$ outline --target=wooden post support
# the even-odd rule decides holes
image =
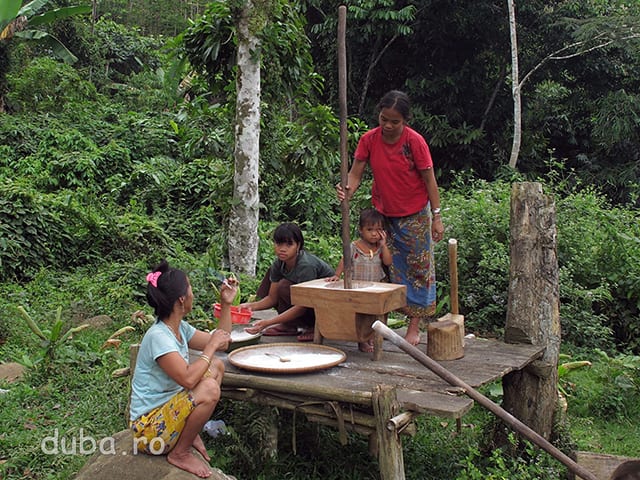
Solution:
[[[511,190],[510,245],[510,272],[505,341],[509,343],[523,343],[535,345],[543,345],[545,349],[542,357],[528,368],[508,374],[503,379],[503,407],[546,439],[552,433],[554,414],[557,403],[558,362],[560,346],[559,277],[557,254],[555,206],[551,197],[543,195],[541,183],[515,183]]]
[[[373,392],[373,408],[376,420],[376,431],[378,447],[378,455],[381,480],[404,480],[405,476],[403,459],[402,444],[399,433],[396,429],[388,429],[388,420],[395,417],[399,414],[400,407],[396,395],[396,390],[394,386],[386,385],[377,385]]]

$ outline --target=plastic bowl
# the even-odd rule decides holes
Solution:
[[[252,315],[252,310],[248,308],[243,308],[236,306],[231,306],[231,317],[232,323],[237,324],[245,324],[249,323]],[[214,303],[214,315],[216,318],[220,318],[221,310],[221,305],[218,303]]]

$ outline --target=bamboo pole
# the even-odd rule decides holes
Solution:
[[[372,392],[361,392],[346,388],[338,388],[309,383],[292,382],[285,379],[280,380],[273,377],[264,377],[250,376],[228,372],[225,372],[223,379],[222,388],[228,387],[251,388],[262,391],[295,394],[321,399],[345,402],[367,406],[371,406],[372,400]]]
[[[311,414],[306,414],[308,421],[328,426],[333,428],[340,429],[341,426],[337,420],[322,416]],[[350,424],[345,422],[342,426],[345,430],[367,436],[371,435],[375,433],[375,428],[370,427],[359,424]]]
[[[393,431],[400,432],[404,431],[419,414],[415,412],[403,412],[389,419],[386,426],[388,430]]]
[[[346,50],[346,5],[341,5],[338,9],[338,30],[337,35],[338,53],[338,67],[340,118],[340,148],[341,170],[341,185],[346,196],[346,187],[348,184],[348,167],[349,169],[348,153],[347,107]],[[344,289],[350,289],[352,281],[352,265],[350,251],[350,207],[349,200],[345,195],[345,199],[341,202],[342,224],[342,233],[344,284]]]
[[[273,406],[282,409],[295,411],[318,417],[325,417],[331,419],[336,420],[336,415],[335,410],[328,407],[327,401],[322,401],[314,402],[314,398],[307,398],[303,400],[286,398],[281,397],[262,392],[260,393],[254,392],[249,398],[242,390],[223,390],[223,397],[233,400],[250,401],[255,404]],[[371,415],[361,412],[351,410],[343,413],[344,424],[363,426],[370,429],[374,429],[376,425],[376,419]]]
[[[443,367],[424,353],[406,341],[382,322],[376,321],[372,327],[385,338],[400,348],[440,377],[452,385],[461,387],[467,395],[497,416],[510,426],[517,432],[546,451],[556,459],[561,462],[575,474],[586,480],[598,480],[596,476],[577,463],[536,432],[515,417]]]

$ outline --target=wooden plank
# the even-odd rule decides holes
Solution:
[[[416,412],[428,414],[435,416],[453,418],[462,418],[472,408],[474,401],[466,396],[449,395],[437,392],[427,392],[398,390],[397,394],[398,400],[405,409]]]
[[[295,393],[321,399],[341,401],[357,404],[367,405],[371,403],[371,392],[342,388],[339,382],[333,382],[329,377],[324,377],[324,382],[317,381],[323,377],[319,376],[309,378],[309,374],[293,375],[281,375],[277,376],[262,374],[250,374],[240,371],[234,372],[234,367],[228,366],[223,378],[222,387],[235,387],[250,388],[267,391]]]

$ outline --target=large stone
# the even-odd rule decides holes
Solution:
[[[198,477],[172,465],[166,460],[166,456],[154,456],[141,453],[133,455],[133,443],[131,431],[127,429],[113,435],[113,443],[102,440],[99,442],[102,446],[86,463],[76,476],[76,480],[110,480],[114,479],[141,480],[147,480],[151,478],[155,480],[192,480]],[[229,476],[217,468],[212,467],[213,474],[208,478],[212,480],[236,480],[234,476]]]
[[[106,315],[99,315],[83,320],[77,323],[83,323],[88,324],[94,328],[98,329],[105,328],[113,326],[114,322],[110,316]]]
[[[4,380],[10,383],[22,378],[24,371],[24,367],[20,364],[13,362],[0,364],[0,380]]]

